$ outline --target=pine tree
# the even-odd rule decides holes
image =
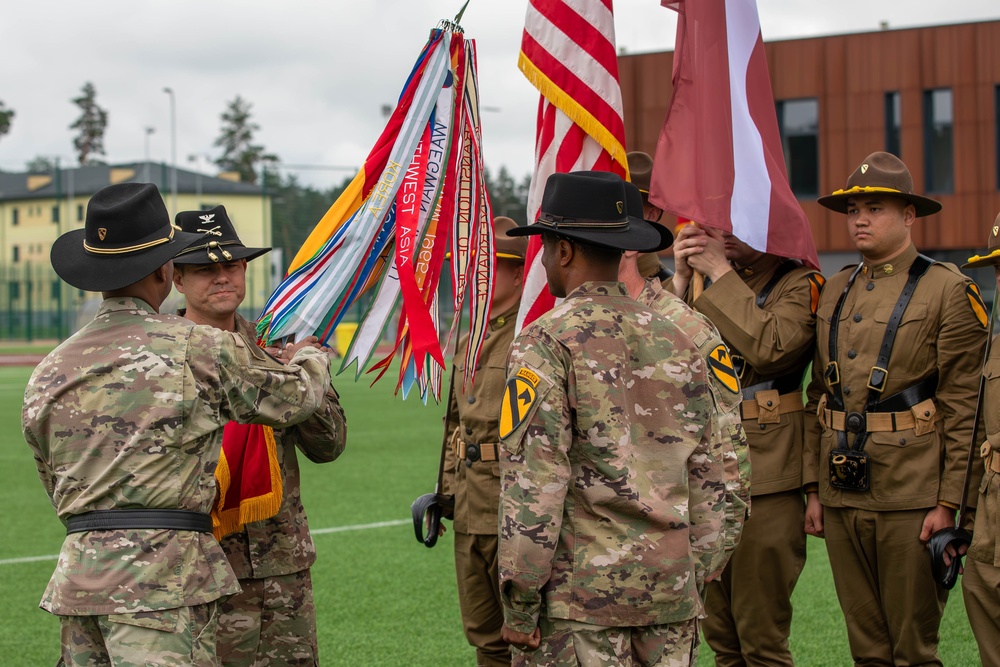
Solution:
[[[74,146],[78,153],[80,166],[105,163],[96,156],[105,156],[104,143],[104,136],[108,122],[108,113],[96,103],[96,90],[92,82],[86,82],[82,88],[80,97],[72,99],[73,103],[80,107],[81,115],[69,128],[78,130],[79,134],[74,140]]]
[[[256,168],[259,163],[267,161],[278,161],[276,155],[264,153],[264,147],[253,143],[254,133],[260,129],[258,124],[252,121],[251,116],[252,105],[238,94],[231,102],[227,103],[226,109],[221,115],[222,125],[221,134],[213,145],[222,148],[224,154],[214,162],[223,170],[238,172],[243,181],[256,184],[257,174]]]
[[[0,101],[0,137],[7,134],[10,130],[12,120],[15,115],[14,110],[7,108],[4,102]]]

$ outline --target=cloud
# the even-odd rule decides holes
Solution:
[[[149,140],[152,160],[170,160],[169,99],[162,88],[169,85],[176,93],[178,163],[188,167],[187,155],[219,153],[213,146],[226,102],[239,94],[252,103],[260,141],[287,164],[358,166],[385,125],[381,105],[394,102],[430,29],[442,18],[454,16],[460,0],[384,0],[357,2],[190,0],[133,2],[121,0],[66,3],[60,0],[35,0],[6,6],[0,36],[6,53],[18,56],[0,59],[0,99],[16,112],[11,133],[0,140],[0,170],[20,170],[34,155],[60,156],[64,164],[75,162],[69,126],[79,113],[70,101],[87,80],[96,84],[98,103],[108,111],[107,158],[113,162],[143,159],[146,126],[157,128]],[[471,0],[462,23],[468,36],[477,40],[481,103],[495,110],[482,112],[485,158],[493,171],[504,165],[515,175],[529,173],[532,163],[537,94],[516,68],[526,3]],[[897,27],[997,18],[996,0],[965,0],[959,3],[842,0],[838,3],[769,0],[760,3],[765,40],[877,29],[881,19]],[[615,3],[618,46],[631,53],[672,49],[676,17],[653,0],[628,0]],[[346,172],[301,172],[303,181],[325,184],[340,183]]]

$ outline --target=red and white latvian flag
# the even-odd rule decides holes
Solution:
[[[733,234],[757,250],[799,260],[818,270],[818,259],[808,219],[789,187],[755,0],[662,0],[662,5],[679,12],[673,70],[673,95],[655,153],[649,200],[663,210]]]
[[[535,168],[529,191],[527,211],[529,222],[537,218],[545,183],[549,175],[580,170],[610,171],[627,178],[624,125],[616,51],[612,0],[529,0],[518,66],[540,93],[536,137]],[[517,326],[519,330],[552,307],[554,299],[548,292],[545,273],[540,261],[541,249],[540,236],[529,236],[526,260],[527,271]]]

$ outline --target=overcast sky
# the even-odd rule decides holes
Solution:
[[[34,156],[59,156],[63,164],[76,164],[69,127],[80,111],[71,102],[86,81],[95,83],[98,103],[110,113],[105,145],[109,163],[144,159],[147,126],[156,128],[149,138],[150,158],[161,162],[171,160],[170,99],[163,87],[172,87],[176,97],[177,166],[215,173],[204,156],[218,157],[214,144],[225,103],[239,94],[252,103],[259,141],[288,165],[327,165],[351,167],[346,171],[297,172],[304,180],[321,185],[352,175],[385,125],[381,106],[393,103],[428,33],[441,18],[455,15],[462,0],[378,0],[374,1],[238,0],[109,1],[34,0],[6,3],[0,34],[4,57],[0,58],[0,100],[16,112],[11,132],[0,140],[0,170],[18,171]],[[502,164],[519,177],[531,170],[537,94],[516,68],[526,0],[471,0],[462,24],[478,46],[481,99],[484,150],[487,164],[495,173]],[[883,19],[893,28],[999,19],[998,0],[838,0],[759,0],[764,40],[770,40],[874,30]],[[654,0],[619,0],[615,4],[618,47],[632,53],[672,49],[677,16]]]

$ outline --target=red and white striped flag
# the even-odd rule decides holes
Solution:
[[[818,270],[817,254],[808,219],[791,190],[788,180],[755,0],[662,0],[662,5],[679,12],[673,71],[673,96],[656,149],[650,187],[650,202],[664,210],[731,233],[757,250],[800,260]]]
[[[545,183],[549,175],[580,170],[610,171],[627,178],[624,125],[615,40],[612,0],[529,0],[518,66],[540,93],[536,137],[535,168],[529,191],[527,213],[530,222],[537,218]],[[529,236],[524,289],[517,324],[519,330],[552,307],[554,300],[548,291],[545,273],[540,261],[541,246],[540,235]]]

